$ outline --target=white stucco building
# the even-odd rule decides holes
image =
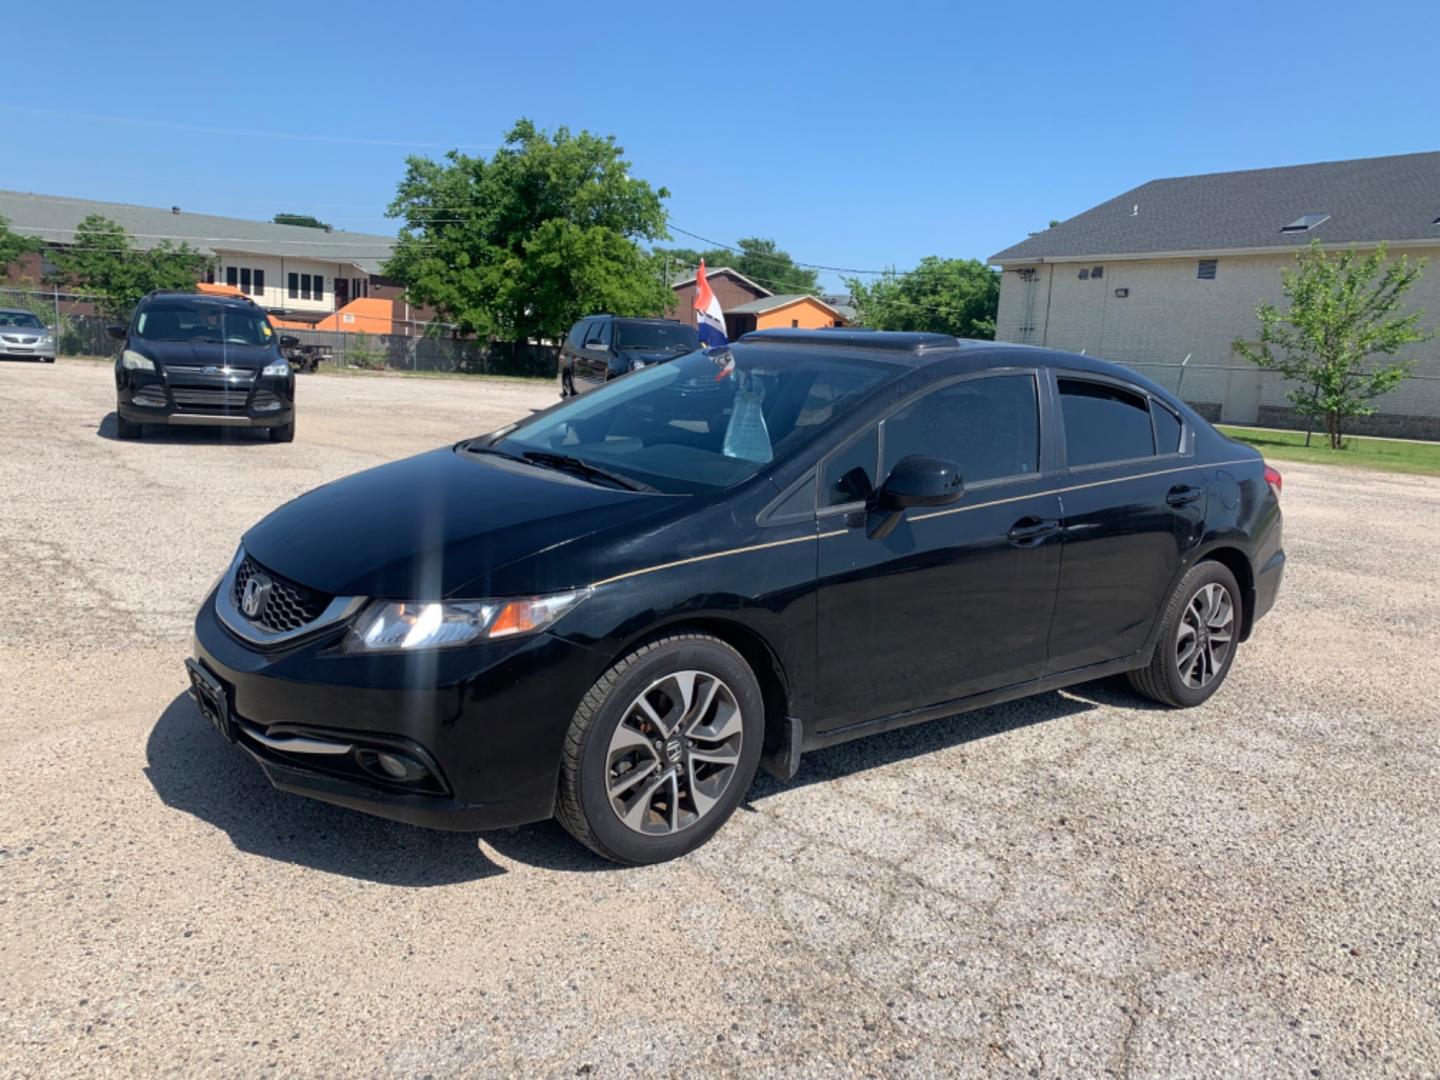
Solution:
[[[1258,335],[1255,305],[1264,298],[1283,306],[1282,271],[1293,266],[1295,253],[1316,238],[1327,248],[1371,250],[1383,241],[1391,254],[1431,260],[1425,275],[1407,297],[1408,305],[1425,310],[1424,326],[1440,329],[1440,152],[1418,154],[1156,180],[1142,185],[994,255],[1003,272],[996,338],[1085,353],[1127,364],[1174,391],[1212,419],[1286,427],[1301,426],[1285,397],[1286,383],[1233,354],[1232,342]],[[1346,422],[1353,432],[1440,439],[1440,338],[1411,348],[1404,355],[1418,360],[1416,376],[1377,401],[1378,415]]]

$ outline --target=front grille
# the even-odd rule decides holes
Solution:
[[[282,633],[298,630],[312,622],[324,611],[332,597],[287,580],[261,567],[247,555],[243,558],[235,576],[232,595],[235,608],[252,623],[270,633]],[[247,584],[258,575],[262,583],[269,581],[269,590],[261,599],[262,607],[253,617],[245,611],[244,598]]]
[[[24,345],[35,345],[39,340],[38,336],[6,335],[0,335],[0,339],[9,344]]]
[[[223,367],[218,365],[201,366],[197,365],[165,364],[166,374],[175,375],[227,377],[231,382],[244,383],[249,383],[254,381],[256,373],[253,369]]]
[[[190,408],[244,410],[248,396],[248,391],[242,390],[190,388],[171,386],[171,393],[178,408]]]

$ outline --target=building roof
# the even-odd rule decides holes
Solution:
[[[1440,240],[1440,151],[1414,154],[1162,179],[1148,182],[991,256],[997,264],[1119,256],[1299,248],[1316,238],[1327,245]],[[1282,228],[1306,215],[1329,215],[1311,228],[1282,232]]]
[[[722,274],[731,276],[762,296],[767,297],[771,295],[771,291],[757,283],[745,275],[727,266],[706,268],[707,281]],[[695,283],[697,275],[692,271],[689,276],[672,282],[672,289],[678,289]]]
[[[726,309],[726,314],[761,314],[807,300],[812,301],[838,316],[842,314],[839,309],[816,296],[809,294],[780,294],[765,297]]]
[[[390,255],[395,242],[394,237],[337,230],[330,231],[158,208],[11,191],[0,191],[0,215],[9,220],[11,230],[51,243],[72,244],[76,227],[87,215],[100,214],[118,223],[130,234],[138,248],[149,249],[167,239],[183,241],[209,255],[221,251],[302,258],[354,264],[367,273],[379,273],[381,265]]]

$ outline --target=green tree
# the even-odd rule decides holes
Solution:
[[[1284,273],[1282,286],[1290,305],[1283,310],[1264,300],[1255,309],[1261,325],[1258,346],[1236,339],[1234,350],[1264,370],[1275,371],[1298,384],[1286,394],[1298,413],[1312,420],[1324,418],[1331,448],[1343,448],[1343,423],[1346,417],[1369,415],[1376,411],[1370,401],[1401,383],[1414,369],[1414,360],[1401,360],[1366,368],[1372,357],[1392,356],[1407,344],[1422,342],[1435,335],[1417,325],[1424,312],[1418,309],[1402,313],[1405,295],[1421,277],[1425,261],[1387,260],[1384,244],[1363,257],[1352,248],[1337,254],[1327,254],[1316,240],[1296,256],[1297,267]]]
[[[903,274],[891,273],[867,283],[857,278],[845,279],[852,295],[859,325],[884,330],[930,331],[970,338],[993,339],[1000,289],[1000,275],[976,259],[945,259],[929,255],[914,269]]]
[[[716,248],[701,250],[690,248],[657,248],[654,256],[670,269],[672,278],[693,271],[703,257],[707,268],[728,266],[775,293],[819,294],[820,290],[817,271],[797,265],[789,253],[779,248],[777,242],[771,239],[751,237],[738,240],[735,250]]]
[[[413,155],[387,214],[405,220],[384,273],[403,282],[413,302],[429,305],[460,330],[506,340],[562,337],[579,317],[599,310],[627,316],[663,313],[674,298],[637,242],[665,237],[667,191],[632,176],[614,137],[571,133],[564,126],[549,134],[522,119],[507,133],[504,146],[488,159],[450,151],[441,162]]]
[[[8,219],[0,215],[0,276],[3,276],[8,267],[26,254],[41,250],[42,245],[39,240],[17,233],[10,229]]]
[[[289,213],[281,213],[275,214],[272,219],[273,223],[285,225],[289,225],[319,229],[329,232],[333,229],[332,225],[321,221],[313,215]]]
[[[109,318],[126,319],[138,300],[148,292],[159,289],[192,290],[210,264],[209,257],[183,243],[177,246],[168,241],[148,250],[137,249],[126,231],[117,223],[100,215],[89,215],[76,227],[73,244],[56,250],[53,256],[58,271],[57,278],[66,285],[94,295],[101,313]]]

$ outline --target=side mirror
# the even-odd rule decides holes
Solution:
[[[604,348],[601,338],[592,338],[584,342],[584,348]]]
[[[963,496],[963,479],[959,467],[949,460],[923,455],[911,455],[899,460],[873,498],[873,509],[883,516],[874,516],[866,534],[873,539],[884,539],[895,529],[905,509],[913,507],[932,507],[952,504]]]
[[[293,336],[287,335],[281,335],[278,339],[279,348],[297,348],[301,345],[299,339]]]
[[[110,325],[106,327],[106,333],[110,338],[118,340],[124,340],[127,334],[127,327],[120,325]]]

